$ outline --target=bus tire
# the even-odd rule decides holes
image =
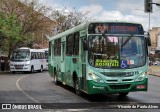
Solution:
[[[54,81],[55,85],[58,85],[59,84],[58,79],[56,73],[54,76]]]
[[[12,71],[12,74],[15,74],[15,71]]]
[[[79,96],[83,95],[82,94],[81,89],[80,91],[80,86],[78,78],[76,78],[76,80],[74,82],[75,93]]]
[[[124,97],[128,95],[130,93],[128,92],[121,92],[123,93],[119,93],[120,98],[121,97]]]
[[[31,70],[30,73],[34,73],[34,68],[35,67],[31,66]]]
[[[58,79],[56,72],[55,70],[54,72],[54,76],[53,77],[55,86],[56,85],[58,85],[59,84]]]

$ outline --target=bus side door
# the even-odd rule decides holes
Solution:
[[[62,78],[62,82],[64,80],[65,68],[65,42],[62,42],[61,45],[61,70]]]
[[[80,48],[80,55],[81,53],[80,57],[81,61],[80,62],[80,70],[79,68],[80,71],[78,72],[82,74],[82,81],[81,88],[84,90],[86,90],[86,51],[84,49],[84,42],[86,39],[86,37],[82,37],[80,43],[81,48],[80,46],[81,50]]]

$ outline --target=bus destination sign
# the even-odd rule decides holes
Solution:
[[[122,23],[121,24],[119,23],[120,24],[116,23],[118,24],[112,23],[98,23],[100,24],[96,23],[92,23],[89,25],[88,32],[90,34],[103,34],[103,33],[107,34],[105,33],[110,34],[144,34],[144,32],[142,26],[138,24]]]

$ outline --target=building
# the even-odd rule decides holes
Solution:
[[[160,48],[160,27],[153,27],[153,28],[149,30],[149,32],[151,40],[151,45],[150,50],[152,51],[156,51],[154,50],[159,49]],[[159,48],[158,48],[158,47],[159,47]]]

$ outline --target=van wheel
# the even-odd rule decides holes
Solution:
[[[78,78],[76,78],[76,80],[74,82],[75,93],[79,96],[83,95],[82,94],[81,89],[80,91],[80,86]]]
[[[34,73],[34,68],[35,67],[31,66],[31,70],[30,73]]]

